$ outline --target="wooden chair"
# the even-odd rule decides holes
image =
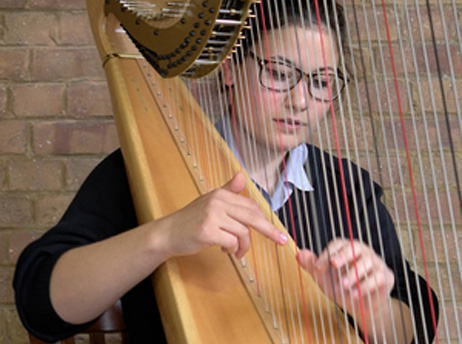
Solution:
[[[123,321],[121,304],[120,299],[116,304],[109,309],[92,325],[82,332],[89,335],[89,344],[102,344],[106,343],[106,334],[121,333],[122,343],[128,343],[127,335],[125,325]],[[47,343],[35,337],[29,333],[30,344],[45,344]],[[75,337],[71,337],[58,342],[64,344],[75,344]]]

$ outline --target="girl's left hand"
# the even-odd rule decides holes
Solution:
[[[345,239],[333,239],[318,258],[312,251],[304,249],[297,252],[297,259],[300,265],[309,272],[326,295],[351,315],[358,314],[362,300],[362,306],[369,315],[376,312],[387,299],[394,285],[394,274],[381,257],[369,246],[356,240],[352,241]]]

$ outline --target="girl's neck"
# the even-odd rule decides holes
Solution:
[[[271,195],[276,185],[283,156],[280,151],[268,148],[267,145],[256,142],[252,142],[252,144],[248,144],[247,139],[241,135],[241,139],[239,141],[239,148],[240,158],[244,165],[249,176],[260,186]]]

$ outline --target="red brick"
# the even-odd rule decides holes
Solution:
[[[18,81],[23,80],[28,77],[28,70],[29,65],[28,61],[29,51],[26,49],[20,47],[16,48],[0,48],[0,80],[16,80]]]
[[[29,230],[17,230],[11,232],[9,241],[8,252],[8,263],[16,264],[18,258],[20,254],[28,244],[37,239],[43,235],[43,231]]]
[[[443,15],[445,19],[446,32],[451,37],[445,37],[444,32],[444,27],[439,8],[431,8],[431,23],[426,6],[422,6],[418,11],[416,8],[408,8],[408,15],[407,19],[409,20],[411,29],[412,37],[416,43],[421,44],[421,34],[427,42],[432,40],[431,27],[433,26],[436,41],[444,40],[453,37],[455,30],[455,25],[454,16],[452,10],[448,8],[444,9]]]
[[[0,266],[8,265],[9,261],[7,258],[8,254],[7,255],[8,250],[9,236],[10,235],[9,231],[2,229],[0,229]]]
[[[429,73],[435,77],[437,77],[439,72],[443,74],[443,75],[451,77],[453,72],[455,77],[460,77],[462,73],[461,69],[462,65],[459,46],[454,44],[448,45],[439,43],[436,47],[438,55],[438,64],[433,45],[429,43],[423,49],[422,46],[415,46],[416,54],[416,65],[415,67],[412,60],[408,58],[409,72],[415,73],[416,69],[421,74],[425,75]],[[426,80],[426,76],[420,78]],[[452,71],[451,68],[449,62],[452,64]],[[447,53],[449,48],[449,54]]]
[[[94,45],[94,39],[91,31],[91,27],[89,23],[89,19],[86,10],[81,12],[64,12],[60,15],[59,24],[60,36],[58,42],[62,45]]]
[[[395,72],[398,77],[405,75],[404,71],[403,58],[405,62],[412,59],[409,58],[409,51],[407,46],[401,47],[398,42],[394,42],[396,43],[392,43],[392,50],[390,54],[388,46],[383,47],[382,54],[377,50],[374,50],[375,56],[375,60],[374,64],[376,72],[380,75],[384,74],[393,79]],[[409,74],[409,69],[407,71]]]
[[[70,48],[66,49],[60,48],[38,49],[33,52],[33,56],[31,70],[32,77],[36,80],[43,81],[49,81],[53,82],[78,78],[95,78],[103,79],[104,75],[99,56],[96,49],[83,48],[79,49]]]
[[[430,84],[427,80],[423,80],[420,87],[422,94],[423,102],[421,105],[423,110],[431,112],[435,111],[444,113],[443,99],[443,95],[446,100],[446,104],[448,112],[456,112],[457,110],[456,104],[457,98],[454,93],[454,89],[452,84],[452,80],[443,80],[443,86],[444,92],[442,95],[438,79],[433,79]],[[462,89],[462,82],[457,79],[456,86],[459,94]],[[414,89],[415,94],[414,99],[420,99],[418,96],[418,89]],[[433,101],[435,105],[433,107]],[[460,102],[460,98],[458,101]]]
[[[12,279],[13,275],[13,268],[9,267],[0,267],[0,303],[10,303],[14,302],[13,291],[11,284]]]
[[[42,9],[85,9],[86,7],[86,1],[84,0],[31,0],[30,2],[30,6],[31,8]]]
[[[7,185],[6,180],[6,170],[4,166],[0,164],[0,190],[2,190],[6,189]]]
[[[447,268],[446,264],[442,264],[440,263],[436,265],[431,263],[430,259],[427,266],[427,268],[430,278],[430,283],[437,293],[440,302],[446,301],[447,302],[451,302],[452,300],[451,283],[449,283],[449,275],[451,275],[452,281],[451,279],[455,300],[462,300],[462,283],[457,265],[452,264]],[[419,269],[420,272],[423,276],[424,270],[423,264]],[[441,282],[441,286],[438,285],[438,278]]]
[[[28,137],[27,128],[27,123],[22,121],[10,120],[4,120],[0,122],[0,153],[13,153],[18,154],[25,153],[27,148],[27,141]]]
[[[0,194],[0,227],[17,227],[26,226],[30,225],[33,219],[32,210],[33,212],[32,204],[29,198],[22,195],[8,195]]]
[[[57,38],[57,25],[58,23],[57,16],[53,14],[40,12],[39,13],[20,11],[22,12],[13,12],[5,17],[5,26],[4,39],[6,44],[17,45],[55,45]]]
[[[0,119],[5,118],[7,114],[8,100],[7,88],[0,86]]]
[[[118,140],[115,125],[111,122],[48,122],[38,124],[33,128],[34,136],[33,149],[36,154],[73,154],[86,153],[91,154],[108,153],[118,147]]]
[[[376,11],[374,11],[370,8],[367,9],[365,14],[361,6],[357,6],[356,8],[358,19],[359,40],[366,41],[369,39],[374,42],[377,41],[387,41],[386,31],[384,30],[385,26],[385,17],[381,6],[376,6]],[[387,25],[389,27],[391,40],[393,41],[397,39],[397,30],[393,8],[391,7],[386,7]],[[356,24],[354,21],[354,16],[352,10],[346,19],[349,21],[350,34],[353,42],[356,44],[357,40]],[[367,27],[364,18],[365,16],[367,21]]]
[[[3,343],[8,343],[7,334],[7,328],[5,318],[4,312],[5,314],[5,309],[0,308],[0,342]]]
[[[337,132],[339,133],[340,147],[344,150],[348,149],[354,160],[355,156],[355,139],[356,141],[356,147],[359,147],[359,152],[360,154],[365,151],[365,147],[373,148],[373,144],[371,132],[371,123],[367,119],[351,118],[348,113],[344,113],[344,117],[342,119],[340,111],[337,111],[335,117]],[[332,145],[333,139],[331,133],[333,133],[333,123],[332,116],[328,113],[327,122],[328,122],[327,127],[322,129],[322,134],[319,135],[324,147],[328,146],[328,140],[330,140]],[[346,152],[342,151],[342,157],[346,157]],[[333,154],[337,155],[339,154],[335,153]]]
[[[68,107],[67,112],[68,116],[84,117],[97,116],[111,116],[112,112],[111,101],[106,83],[81,82],[77,84],[71,85],[68,90]]]
[[[66,179],[66,189],[70,191],[76,191],[94,168],[101,160],[100,158],[95,158],[91,159],[85,158],[79,158],[77,159],[73,159],[65,162],[66,170],[65,181]]]
[[[416,210],[410,189],[410,185],[405,185],[404,196],[405,194],[405,200],[403,200],[403,192],[397,189],[396,200],[396,204],[392,203],[389,204],[389,209],[396,208],[398,212],[398,219],[394,219],[399,222],[406,223],[408,222],[405,212],[407,208],[410,223],[416,224],[418,214],[421,223],[424,225],[430,221],[436,225],[441,221],[446,224],[450,223],[451,220],[449,204],[451,204],[454,222],[459,224],[462,220],[459,209],[458,198],[454,195],[448,200],[446,193],[441,193],[435,196],[434,193],[429,193],[425,196],[419,192],[416,193],[417,203],[417,210]],[[439,202],[441,211],[441,216],[438,211],[437,202]]]
[[[398,165],[405,163],[401,160],[397,160],[395,156],[390,156],[386,157],[383,153],[379,155],[378,160],[380,164],[380,169],[377,168],[376,159],[375,155],[370,157],[371,163],[371,168],[370,172],[376,177],[374,178],[376,182],[380,182],[384,188],[388,188],[392,186],[400,188],[402,183],[408,185],[409,181],[409,177],[407,173],[406,174],[407,169],[402,165],[402,172],[400,177]]]
[[[69,205],[74,195],[66,194],[58,194],[56,195],[49,195],[39,196],[35,202],[36,212],[36,225],[43,227],[50,227],[56,224],[62,216]]]
[[[432,192],[436,189],[440,189],[440,192],[445,192],[448,188],[450,193],[456,186],[455,171],[452,159],[448,150],[443,151],[444,161],[444,166],[440,154],[435,154],[429,155],[427,150],[421,150],[421,159],[422,168],[418,165],[416,156],[412,156],[413,164],[412,169],[416,186],[417,189],[422,190],[422,186],[424,181],[428,192]],[[424,148],[426,147],[422,146],[420,147]]]
[[[2,0],[2,2],[0,4],[0,8],[13,9],[17,9],[24,8],[26,4],[27,0]]]
[[[30,191],[44,190],[51,191],[61,189],[63,172],[62,165],[59,161],[45,161],[33,159],[34,160],[13,160],[9,162],[9,186],[11,190]]]
[[[458,306],[450,303],[441,305],[440,316],[440,320],[437,333],[439,339],[448,339],[448,333],[450,338],[454,340],[450,343],[456,343],[460,341],[457,329],[461,330],[460,329],[460,324],[462,321],[462,306]],[[447,319],[447,323],[444,322],[443,319]],[[456,322],[458,318],[459,323]],[[445,315],[445,317],[442,316]]]
[[[64,94],[64,86],[60,84],[22,84],[11,88],[13,112],[17,117],[45,117],[58,116],[64,112],[64,106],[63,102]]]
[[[4,317],[6,325],[8,336],[8,341],[4,343],[17,344],[22,344],[29,343],[27,333],[22,324],[20,320],[16,310],[13,305],[2,310],[1,314],[0,312],[0,317]]]
[[[450,148],[449,143],[449,134],[444,115],[438,116],[436,123],[433,114],[428,114],[425,119],[418,118],[414,120],[405,118],[402,125],[399,115],[392,121],[385,119],[384,126],[386,142],[380,143],[379,148],[385,144],[391,149],[395,149],[404,150],[406,147],[404,143],[405,135],[408,148],[412,151],[416,150],[418,145],[423,150],[423,154],[428,147],[433,150],[437,150],[440,148]],[[453,143],[459,142],[458,135],[453,133]],[[457,121],[451,117],[450,123],[457,128]],[[396,144],[393,138],[393,131],[396,136]]]
[[[455,228],[454,230],[449,226],[445,226],[444,233],[438,225],[435,225],[433,232],[426,229],[421,231],[421,234],[417,230],[414,234],[415,239],[414,240],[417,244],[420,240],[420,234],[421,235],[426,249],[426,258],[435,261],[435,255],[436,257],[436,261],[440,263],[446,263],[447,260],[451,264],[457,264],[460,258],[457,253],[462,254],[462,228]],[[421,250],[416,251],[416,256],[419,261],[422,261],[422,253]],[[435,246],[435,250],[433,253],[433,244]],[[443,232],[444,234],[444,241],[443,238]]]
[[[409,112],[409,103],[405,94],[406,90],[405,84],[399,80],[398,85],[398,90],[400,97],[400,104],[398,101],[397,91],[394,82],[390,80],[386,82],[382,79],[375,80],[368,77],[368,91],[371,111],[375,113],[381,113],[386,116],[388,116],[390,112],[390,107],[394,114],[399,113],[399,103],[404,114]],[[364,82],[361,82],[358,86],[358,90],[361,101],[360,106],[366,114],[368,111],[368,99],[366,95],[366,91]],[[386,93],[388,88],[388,94]]]

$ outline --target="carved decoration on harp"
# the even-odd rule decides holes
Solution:
[[[172,77],[180,75],[196,78],[206,75],[218,67],[227,56],[231,53],[248,16],[251,1],[234,0],[222,1],[213,0],[193,1],[189,0],[132,1],[105,0],[105,14],[113,13],[122,24],[139,50],[162,77]]]

